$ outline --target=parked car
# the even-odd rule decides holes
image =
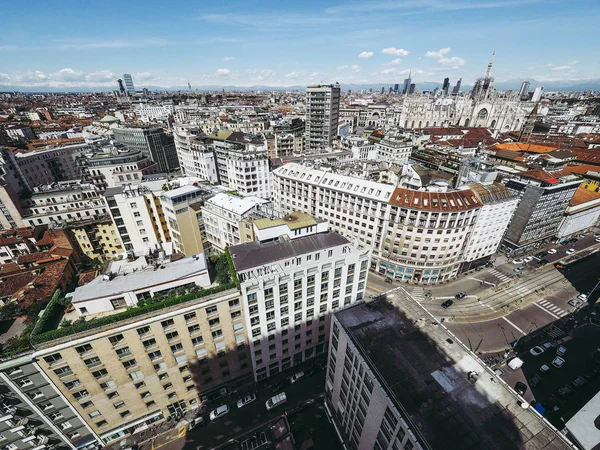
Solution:
[[[572,386],[575,388],[579,388],[586,384],[587,382],[584,377],[579,376],[572,382]]]
[[[532,256],[528,256],[526,257],[522,260],[526,263],[531,262],[534,258]]]
[[[387,283],[392,283],[393,280],[391,278],[387,277],[386,277],[384,281]]]
[[[287,402],[287,398],[285,392],[283,392],[274,396],[268,400],[265,404],[267,410],[270,410],[274,408]]]
[[[551,250],[550,248],[547,252],[547,253],[552,255],[557,253],[557,250],[553,248]]]
[[[532,387],[534,387],[542,381],[542,378],[537,374],[535,374],[529,381],[529,385]]]
[[[580,299],[575,298],[568,301],[568,304],[574,307],[576,307],[583,303]]]
[[[544,364],[539,367],[539,371],[542,373],[547,373],[550,369],[550,367],[548,365]]]
[[[559,356],[564,356],[566,354],[567,350],[567,348],[561,345],[561,346],[558,347],[556,353]]]
[[[546,342],[542,344],[542,346],[545,350],[549,350],[549,349],[553,348],[554,345],[550,342]]]
[[[459,300],[465,297],[467,295],[463,292],[459,292],[459,293],[455,295],[455,298]]]
[[[254,394],[249,394],[238,400],[237,404],[237,408],[239,409],[255,401],[256,399],[256,395]]]
[[[568,386],[564,386],[558,390],[558,394],[561,396],[565,397],[573,393],[574,391]]]
[[[292,384],[296,382],[301,378],[304,377],[304,372],[301,371],[296,373],[290,377],[289,378],[290,383]]]
[[[192,420],[188,425],[188,430],[192,430],[201,426],[204,424],[204,418],[200,416],[193,419]]]
[[[575,253],[576,251],[577,250],[570,248],[572,249],[567,250],[566,253],[567,255],[571,255]]]
[[[565,363],[566,361],[562,358],[559,356],[556,356],[552,362],[552,365],[557,368],[561,368]]]
[[[581,294],[577,296],[578,299],[583,301],[587,301],[587,297],[588,298],[586,294]]]
[[[228,405],[222,405],[211,411],[210,416],[210,420],[213,421],[218,419],[229,413],[230,410]]]
[[[524,269],[524,267],[522,266],[520,266],[513,269],[514,272],[518,274],[519,273],[523,271]]]
[[[447,309],[451,306],[452,306],[454,302],[451,300],[446,300],[441,304],[442,308]]]
[[[530,349],[530,354],[534,356],[537,356],[543,353],[545,349],[540,346],[536,346]]]
[[[520,259],[516,259],[511,262],[516,265],[521,264],[525,261],[524,260],[519,258]]]
[[[494,370],[495,375],[499,377],[500,377],[504,374],[504,370],[498,368]]]
[[[526,384],[520,381],[518,381],[515,385],[515,390],[518,394],[522,396],[527,390],[528,389]]]

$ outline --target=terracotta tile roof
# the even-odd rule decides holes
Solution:
[[[593,165],[589,164],[584,164],[580,165],[568,165],[564,167],[564,170],[566,170],[572,173],[578,174],[580,175],[584,175],[588,172],[600,172],[600,166]]]
[[[592,190],[586,189],[582,186],[579,187],[572,198],[569,203],[570,206],[576,206],[588,202],[595,200],[600,199],[600,193],[596,192]]]
[[[426,135],[435,136],[463,136],[468,132],[469,128],[448,128],[438,127],[434,128],[432,127],[430,128],[423,128],[419,129]]]
[[[542,169],[533,169],[528,171],[520,172],[517,176],[527,178],[543,181],[548,181],[554,179],[559,179],[559,178],[572,175],[568,170],[563,169],[555,171],[549,171]]]
[[[431,211],[459,211],[470,210],[482,206],[480,202],[470,189],[441,193],[437,192],[419,191],[401,188],[396,188],[390,200],[390,204],[404,208]]]
[[[52,245],[54,242],[49,232],[46,232],[41,239],[37,241],[37,246],[43,246]]]
[[[502,150],[507,150],[515,152],[544,153],[549,153],[557,150],[559,148],[557,146],[543,145],[527,143],[521,143],[515,142],[513,143],[501,143],[493,145],[490,149],[493,150],[497,149]]]
[[[0,276],[20,271],[21,269],[17,263],[13,262],[10,262],[0,266]]]
[[[518,161],[523,162],[527,160],[527,157],[524,156],[519,153],[514,152],[507,150],[496,150],[498,151],[494,151],[494,155],[493,156],[497,158],[502,159],[513,161]]]
[[[0,236],[0,246],[5,246],[13,244],[18,244],[16,243],[22,242],[22,240],[16,237],[12,236],[8,237],[4,237]]]
[[[587,150],[583,150],[571,148],[570,150],[577,155],[576,161],[588,163],[593,164],[600,165],[600,149],[596,150],[595,149]]]
[[[79,287],[90,282],[95,279],[98,275],[98,270],[91,270],[84,272],[80,273],[78,283]]]
[[[46,260],[50,258],[52,258],[52,254],[48,252],[44,251],[45,252],[38,252],[19,256],[17,260],[17,264],[22,265],[20,264],[24,264],[36,262],[42,260]]]

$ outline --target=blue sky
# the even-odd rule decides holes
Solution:
[[[39,87],[113,87],[122,73],[132,73],[137,87],[151,86],[214,85],[304,85],[311,82],[370,83],[401,83],[410,69],[416,82],[438,81],[449,75],[452,84],[461,76],[465,85],[484,73],[492,52],[496,51],[493,74],[498,81],[528,78],[544,81],[600,78],[600,0],[437,0],[293,1],[202,1],[192,2],[144,0],[114,1],[22,1],[3,2],[0,20],[0,85]]]

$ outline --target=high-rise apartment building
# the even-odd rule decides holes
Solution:
[[[448,95],[448,93],[450,85],[450,81],[448,77],[447,77],[445,78],[444,79],[442,89],[444,97]]]
[[[257,241],[230,247],[229,251],[240,285],[243,306],[247,314],[245,323],[250,342],[250,351],[255,379],[259,380],[271,376],[324,352],[327,346],[331,313],[348,306],[363,298],[366,286],[370,251],[353,246],[349,240],[333,232],[324,231],[314,219],[303,216],[296,217],[292,214],[281,219],[289,225],[281,238],[275,236],[272,229],[281,227],[280,221],[273,221],[273,227],[269,226],[268,219],[261,219],[257,225]]]
[[[340,86],[336,85],[316,85],[308,86],[306,90],[306,113],[305,136],[305,148],[308,153],[317,153],[322,152],[331,145],[333,141],[337,136],[338,124],[339,116]]]
[[[472,352],[412,298],[399,289],[378,301],[358,304],[333,314],[326,381],[326,409],[346,448],[355,450],[500,448],[507,449],[526,447],[554,450],[574,448],[573,444],[501,380]]]
[[[528,81],[524,81],[521,86],[520,90],[519,91],[519,98],[522,100],[528,100],[529,89],[530,87],[530,82]]]
[[[140,127],[130,127],[116,127],[112,129],[115,139],[125,146],[131,151],[138,151],[158,165],[158,170],[164,174],[179,168],[179,162],[173,136],[169,135],[161,128],[148,126]]]
[[[133,81],[131,74],[124,74],[123,77],[125,84],[126,91],[128,96],[134,96],[135,94],[135,89]]]

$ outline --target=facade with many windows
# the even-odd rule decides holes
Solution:
[[[250,348],[255,379],[260,380],[296,365],[325,351],[332,312],[348,306],[362,299],[365,294],[370,251],[353,246],[347,239],[334,232],[316,232],[316,225],[311,225],[314,231],[308,234],[298,233],[298,237],[292,238],[288,236],[267,242],[252,242],[231,247],[229,251],[241,286],[242,299],[246,313],[246,326],[251,344]]]
[[[237,289],[194,299],[187,302],[72,336],[44,343],[35,354],[45,378],[55,385],[67,402],[71,403],[77,414],[85,419],[91,429],[106,443],[127,437],[167,418],[172,415],[199,407],[204,395],[221,388],[224,384],[235,385],[236,381],[243,382],[251,372],[245,329],[244,314]]]

